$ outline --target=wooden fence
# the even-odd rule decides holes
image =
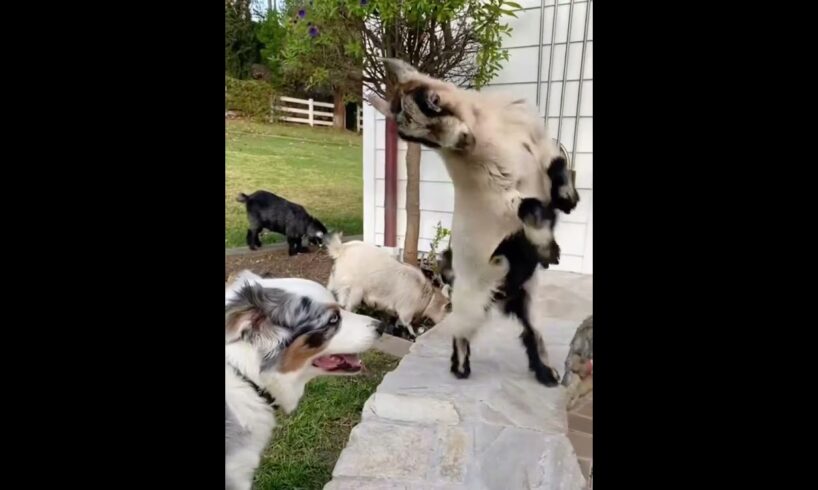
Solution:
[[[304,99],[282,96],[277,99],[279,105],[275,105],[275,113],[281,114],[276,118],[281,121],[311,125],[332,126],[334,119],[333,111],[334,107],[334,103],[320,102],[310,99]],[[363,128],[363,118],[361,106],[358,106],[357,129],[359,133]],[[327,108],[328,110],[316,110],[316,108]]]

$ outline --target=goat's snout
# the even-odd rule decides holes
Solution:
[[[372,323],[372,325],[375,329],[379,337],[382,336],[385,331],[387,327],[387,323],[382,321],[377,321],[377,320]]]

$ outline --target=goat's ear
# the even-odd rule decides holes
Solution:
[[[425,93],[426,101],[425,99],[426,105],[430,110],[439,113],[443,110],[440,106],[440,96],[434,90],[428,89]]]
[[[382,58],[381,60],[383,63],[387,76],[390,80],[399,84],[404,84],[408,82],[413,75],[417,73],[417,70],[409,64],[397,58]]]

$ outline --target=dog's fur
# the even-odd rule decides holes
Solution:
[[[326,227],[317,219],[310,215],[303,206],[289,201],[270,192],[259,190],[248,196],[242,192],[237,198],[237,202],[245,203],[249,226],[246,238],[247,244],[252,251],[261,247],[260,234],[265,228],[271,231],[285,235],[288,243],[288,252],[290,256],[307,250],[302,246],[302,238],[307,237],[311,244],[321,246],[327,231]]]
[[[233,490],[249,490],[262,452],[269,440],[275,421],[272,402],[287,412],[295,409],[308,381],[322,374],[355,374],[363,367],[356,355],[371,347],[383,328],[375,319],[341,310],[328,290],[316,282],[300,279],[265,279],[245,270],[226,289],[225,331],[225,488]]]
[[[341,235],[336,233],[331,236],[326,244],[329,255],[335,260],[327,286],[334,294],[343,308],[352,311],[363,302],[371,307],[395,313],[398,317],[398,323],[408,330],[413,337],[417,334],[412,324],[413,320],[427,318],[436,323],[442,321],[446,314],[449,301],[418,268],[400,262],[394,258],[384,249],[359,241],[341,242]]]
[[[565,361],[565,373],[562,383],[568,390],[568,401],[567,405],[569,410],[573,408],[588,394],[593,391],[593,315],[584,320],[575,333],[570,345],[570,349]]]
[[[469,377],[469,339],[485,320],[488,309],[499,299],[504,311],[520,319],[524,330],[521,337],[532,369],[540,383],[555,387],[559,381],[556,370],[548,366],[543,342],[529,321],[530,280],[538,264],[552,262],[555,209],[570,212],[579,200],[569,170],[540,118],[523,101],[504,96],[468,91],[420,73],[400,60],[388,59],[383,61],[391,83],[389,102],[369,97],[374,106],[396,121],[400,138],[436,149],[443,159],[456,191],[452,226],[452,267],[457,284],[453,289],[453,311],[439,326],[451,329],[453,335],[452,372],[459,378]]]

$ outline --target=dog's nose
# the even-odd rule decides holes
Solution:
[[[378,336],[382,336],[386,329],[387,325],[385,322],[381,321],[377,321],[373,323],[373,325],[376,330],[378,334]]]

